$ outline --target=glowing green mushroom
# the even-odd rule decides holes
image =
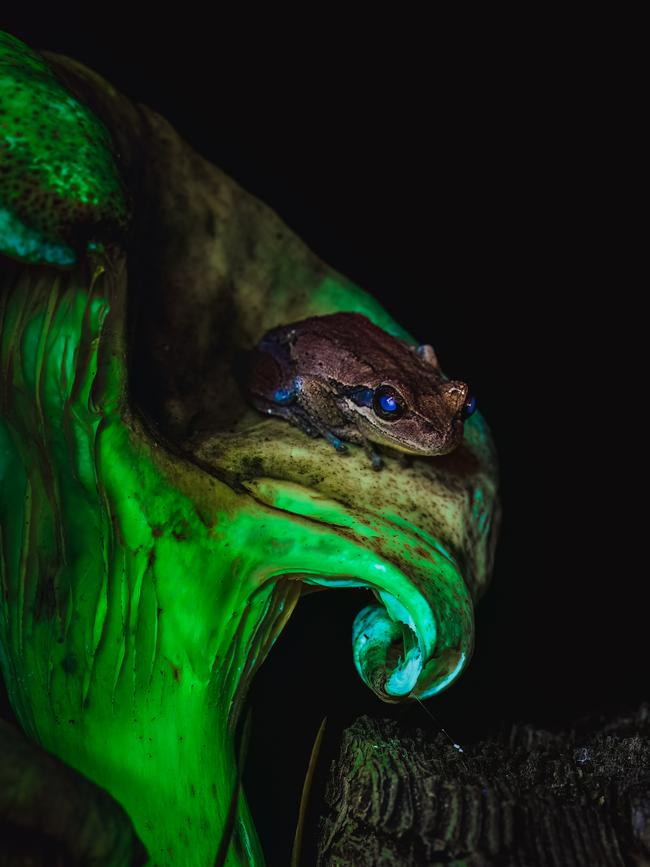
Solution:
[[[0,180],[2,195],[0,202],[0,247],[4,253],[28,262],[66,266],[75,263],[84,246],[123,232],[128,220],[128,207],[120,175],[111,156],[109,133],[90,110],[63,88],[48,64],[35,52],[7,33],[0,33]]]
[[[329,444],[247,409],[229,374],[231,356],[280,322],[339,309],[358,310],[395,334],[405,334],[372,298],[320,262],[266,209],[192,151],[159,116],[142,108],[139,128],[127,100],[78,63],[48,55],[48,62],[11,38],[1,37],[1,105],[18,97],[9,80],[19,82],[25,149],[16,165],[2,164],[0,243],[3,254],[0,290],[0,666],[13,708],[27,734],[108,791],[126,808],[155,865],[213,865],[236,778],[234,730],[252,677],[292,613],[304,585],[366,587],[374,602],[358,616],[353,633],[354,660],[364,681],[386,702],[434,695],[458,677],[473,652],[473,603],[489,581],[496,523],[496,470],[490,435],[478,412],[467,424],[464,444],[441,459],[416,460],[407,468],[389,458],[381,474],[372,472],[360,448],[343,459],[333,457]],[[242,793],[227,864],[263,864],[262,852]],[[119,142],[124,176],[142,175],[132,214],[156,230],[135,232],[139,247],[125,239],[128,210],[112,142]],[[57,137],[31,135],[30,105],[38,112],[45,97],[70,109],[59,117]],[[67,166],[82,117],[86,158],[69,164],[75,187],[52,184],[42,160]],[[148,404],[134,371],[145,347],[164,395]],[[168,359],[169,346],[185,344],[192,333],[194,379]],[[31,185],[50,206],[48,223],[19,191]],[[60,217],[55,203],[69,195],[80,209]],[[71,93],[94,93],[91,112]],[[151,268],[156,284],[143,290],[138,282]],[[227,421],[214,397],[229,394]],[[220,224],[219,241],[210,230],[210,220]],[[175,205],[182,194],[187,206],[181,214]],[[210,345],[211,332],[223,343]]]

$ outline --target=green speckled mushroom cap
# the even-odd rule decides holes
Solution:
[[[38,54],[7,33],[0,32],[0,250],[5,254],[27,262],[66,266],[74,264],[87,245],[107,240],[125,230],[128,219],[126,196],[115,161],[110,135],[95,115],[62,86],[51,69]]]

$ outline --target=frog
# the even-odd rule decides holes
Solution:
[[[342,456],[352,443],[362,447],[375,470],[382,469],[383,461],[375,446],[386,447],[401,455],[440,456],[453,451],[462,441],[465,421],[476,410],[476,401],[465,382],[448,379],[441,371],[435,351],[430,344],[410,344],[377,326],[365,315],[355,312],[338,312],[312,317],[273,328],[264,334],[246,359],[245,390],[252,405],[260,412],[285,419],[311,437],[324,437]]]

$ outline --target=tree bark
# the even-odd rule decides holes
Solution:
[[[466,865],[470,867],[493,865],[617,867],[650,863],[650,706],[645,703],[634,714],[578,724],[556,734],[529,726],[514,726],[507,736],[486,739],[459,752],[441,732],[432,737],[419,730],[412,735],[401,734],[396,722],[361,717],[344,733],[339,758],[333,763],[325,797],[328,812],[320,819],[317,867],[394,867],[398,865]]]

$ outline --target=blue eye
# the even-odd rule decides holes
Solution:
[[[395,412],[398,408],[398,403],[394,395],[389,394],[385,394],[380,396],[379,403],[381,407],[385,412],[390,413]]]
[[[405,405],[401,395],[388,385],[383,385],[375,390],[373,401],[373,408],[376,415],[386,420],[394,421],[400,418],[403,414]]]
[[[475,412],[477,405],[476,399],[473,395],[469,395],[467,399],[463,408],[462,415],[463,419],[467,419]]]

